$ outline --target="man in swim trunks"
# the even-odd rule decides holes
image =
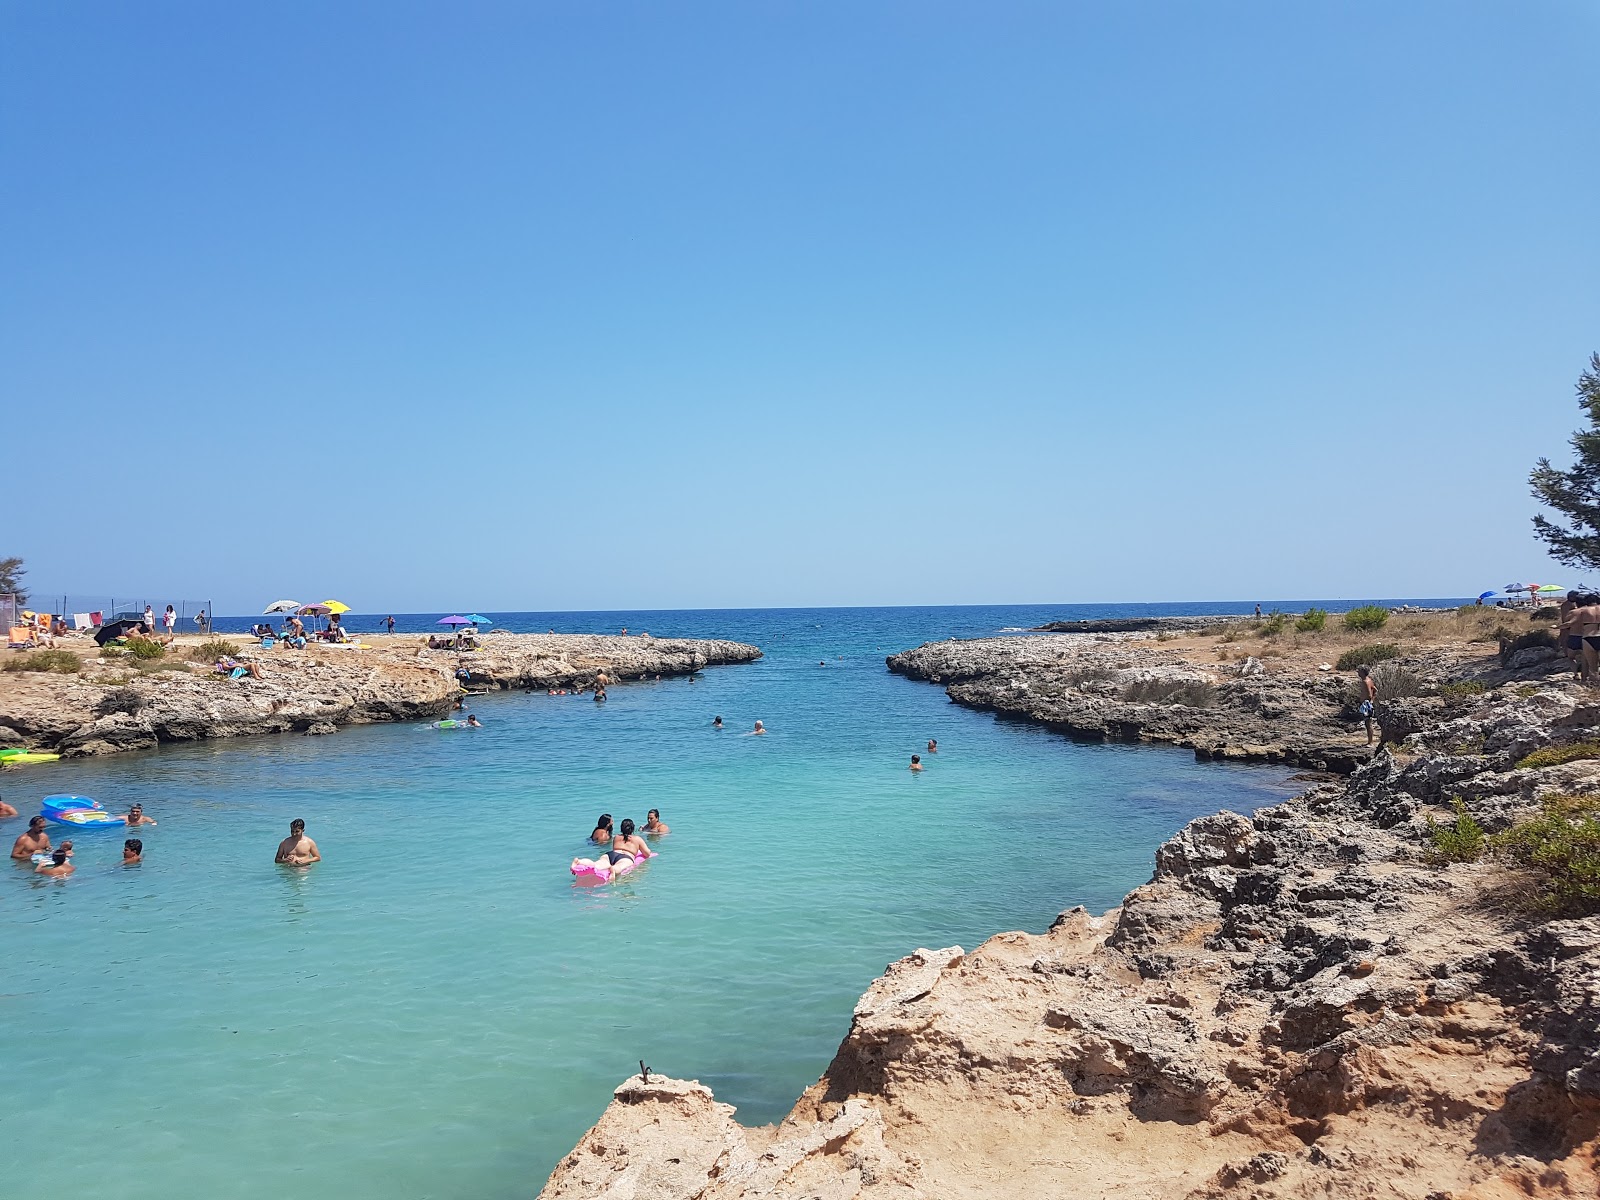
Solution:
[[[661,835],[670,832],[669,827],[660,820],[659,809],[651,808],[647,814],[647,820],[643,828],[644,833],[654,835]]]
[[[122,863],[126,865],[136,865],[142,862],[142,840],[137,838],[125,839]]]
[[[320,852],[315,842],[304,834],[305,822],[301,819],[295,818],[291,823],[289,836],[280,843],[275,858],[276,863],[294,866],[307,866],[312,863],[321,861]]]
[[[144,815],[142,805],[134,804],[130,809],[126,818],[127,825],[132,826],[148,825],[153,827],[158,823]]]
[[[642,839],[635,834],[635,823],[630,819],[625,819],[621,822],[619,835],[614,839],[610,850],[606,852],[606,860],[613,869],[624,860],[634,862],[651,855],[648,847]]]
[[[34,869],[36,873],[52,877],[63,878],[73,873],[76,869],[68,860],[68,854],[66,848],[59,848],[53,852],[50,864],[41,864]]]
[[[10,857],[19,860],[29,860],[34,853],[49,851],[51,847],[45,819],[41,814],[30,819],[28,830],[16,839]]]
[[[1370,675],[1370,668],[1364,665],[1357,667],[1357,690],[1359,698],[1358,712],[1364,718],[1367,741],[1370,746],[1373,741],[1373,722],[1377,697],[1376,686]]]

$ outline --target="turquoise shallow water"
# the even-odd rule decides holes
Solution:
[[[526,1197],[600,1111],[612,1087],[644,1057],[656,1070],[703,1079],[749,1123],[776,1120],[829,1062],[857,996],[889,961],[919,946],[972,945],[1000,929],[1041,929],[1072,903],[1107,908],[1148,875],[1154,847],[1191,816],[1223,807],[1250,810],[1293,791],[1279,770],[1198,765],[1183,751],[1073,745],[1047,732],[955,708],[937,688],[888,676],[881,654],[953,632],[980,633],[1041,618],[1026,608],[652,615],[655,633],[721,633],[763,645],[767,659],[682,680],[614,687],[609,702],[515,694],[478,701],[484,731],[443,734],[413,725],[352,728],[332,737],[258,739],[8,771],[4,794],[26,812],[46,792],[79,791],[120,807],[139,799],[160,825],[145,831],[146,864],[117,866],[122,834],[78,835],[75,877],[47,882],[9,863],[0,873],[5,966],[0,982],[0,1120],[12,1145],[35,1144],[53,1191],[74,1197],[277,1196],[287,1189],[315,1198]],[[609,889],[574,887],[565,867],[601,810],[641,819],[654,805],[672,826],[658,859]],[[273,867],[272,851],[294,815],[304,816],[327,861],[307,873]],[[942,748],[919,776],[905,766],[931,736]],[[773,731],[764,738],[741,736],[759,716]]]

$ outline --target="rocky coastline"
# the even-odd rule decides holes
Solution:
[[[163,743],[286,732],[330,733],[347,724],[436,719],[447,715],[463,685],[456,672],[465,669],[469,691],[591,687],[602,672],[613,687],[643,677],[687,675],[712,666],[749,662],[762,656],[758,648],[736,642],[604,635],[494,633],[482,637],[480,649],[459,652],[427,649],[424,638],[378,638],[370,648],[312,645],[303,650],[263,650],[236,636],[239,661],[257,664],[264,677],[232,679],[217,672],[209,658],[193,661],[205,643],[196,637],[181,638],[154,669],[138,669],[127,661],[95,657],[92,644],[79,648],[83,658],[77,673],[0,672],[0,743],[76,757],[152,748]]]
[[[1423,1199],[1600,1195],[1600,916],[1553,918],[1528,906],[1530,878],[1496,859],[1441,861],[1432,829],[1455,819],[1452,797],[1491,834],[1536,812],[1552,794],[1600,794],[1600,757],[1526,759],[1532,751],[1600,739],[1600,706],[1552,654],[1531,655],[1513,669],[1473,645],[1420,649],[1403,660],[1423,686],[1384,705],[1386,744],[1371,754],[1339,709],[1319,668],[1235,675],[1241,694],[1195,726],[1140,717],[1130,733],[1108,694],[1103,716],[1070,715],[1065,733],[1239,746],[1246,756],[1324,763],[1331,772],[1298,798],[1251,815],[1221,813],[1194,821],[1156,851],[1153,878],[1103,916],[1070,909],[1046,933],[1001,933],[974,949],[921,949],[892,965],[862,998],[834,1061],[778,1126],[748,1130],[701,1084],[670,1077],[631,1078],[541,1191],[542,1200],[928,1197],[1288,1198],[1378,1196]],[[895,657],[904,675],[948,683],[952,700],[1063,728],[1061,646],[1027,638],[927,646]],[[1162,648],[1107,641],[1089,653],[1132,657],[1115,671],[1201,670],[1181,654],[1157,663]]]

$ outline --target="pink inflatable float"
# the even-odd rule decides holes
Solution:
[[[604,855],[598,859],[578,858],[573,860],[570,867],[571,874],[581,881],[595,881],[601,883],[607,883],[629,872],[646,859],[656,857],[657,853],[646,849],[638,859],[625,859],[612,866]]]

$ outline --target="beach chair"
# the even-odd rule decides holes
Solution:
[[[8,648],[33,648],[36,644],[33,628],[29,626],[14,626],[9,628]]]

